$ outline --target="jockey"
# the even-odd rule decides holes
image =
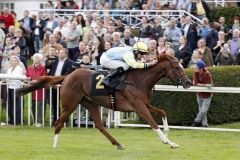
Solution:
[[[149,63],[144,62],[140,61],[146,56],[144,55],[148,55],[148,47],[142,42],[138,42],[133,46],[133,50],[132,48],[128,46],[124,47],[114,47],[103,53],[100,59],[100,63],[102,66],[113,70],[110,74],[106,76],[102,83],[108,87],[110,83],[114,76],[121,73],[125,71],[130,67],[134,69],[142,69],[147,68],[157,63],[157,61],[155,60]]]

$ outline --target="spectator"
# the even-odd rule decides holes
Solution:
[[[202,59],[202,53],[197,49],[196,48],[193,52],[192,57],[191,55],[191,60],[189,62],[188,67],[191,68],[196,68],[196,65],[198,61]]]
[[[83,16],[84,15],[80,14],[77,16],[78,22],[78,27],[76,27],[80,30],[79,28],[81,28],[81,30],[85,27],[86,27],[85,21]]]
[[[110,41],[104,41],[104,47],[105,51],[106,51],[112,48],[112,42]]]
[[[82,65],[80,64],[85,65],[92,65],[91,58],[91,56],[87,54],[84,54],[83,57],[82,62],[79,64]]]
[[[11,11],[11,16],[13,17],[14,21],[14,28],[17,29],[19,28],[19,24],[18,20],[17,15],[14,11]]]
[[[212,52],[215,44],[218,40],[218,30],[217,32],[216,27],[214,23],[212,21],[210,24],[210,31],[206,38],[206,41],[207,45],[211,50]],[[213,54],[213,58],[215,59],[216,55]]]
[[[152,27],[152,35],[155,40],[158,40],[158,38],[163,36],[163,29],[161,25],[161,17],[160,16],[156,16],[154,19]]]
[[[199,46],[198,50],[202,53],[203,56],[202,57],[203,62],[207,65],[205,66],[212,66],[214,65],[213,60],[213,58],[211,50],[206,46],[206,42],[205,39],[201,38],[198,42],[198,48]]]
[[[102,25],[97,25],[95,29],[96,36],[98,36],[103,37],[106,32],[107,34],[107,30],[105,28],[102,28]],[[103,30],[105,29],[105,31]]]
[[[180,18],[180,20],[177,24],[177,26],[180,30],[181,29],[183,36],[184,34],[184,28],[187,22],[186,20],[186,16],[184,15],[183,14]]]
[[[216,42],[215,43],[212,51],[213,55],[213,59],[215,60],[216,57],[219,53],[221,49],[222,51],[222,48],[226,42],[225,41],[225,35],[224,31],[219,31],[218,34],[218,41]],[[214,61],[214,63],[216,66],[216,61]]]
[[[175,5],[175,9],[180,10],[187,10],[189,4],[189,0],[174,0],[173,3]]]
[[[9,26],[7,35],[5,36],[7,37],[11,37],[9,38],[14,39],[15,35],[15,30],[14,26]]]
[[[157,41],[153,39],[149,41],[149,55],[150,59],[152,59],[156,57],[158,53],[157,48]]]
[[[112,15],[113,13],[113,18],[117,20],[120,19],[121,12],[119,11],[113,11],[116,10],[121,10],[121,3],[118,1],[116,1],[114,6],[112,10],[113,10]],[[118,30],[118,32],[119,32],[119,31]],[[123,32],[123,31],[122,30],[122,32]]]
[[[43,29],[45,25],[45,20],[43,20],[43,14],[42,12],[38,12],[38,15],[37,20],[34,21],[32,26],[31,27],[33,31],[33,36],[34,44],[35,52],[39,52],[39,50],[43,47],[43,43],[44,33]]]
[[[148,47],[149,43],[150,37],[152,34],[152,28],[150,24],[149,24],[146,16],[143,16],[142,19],[142,24],[140,28],[140,32],[139,35],[140,33],[139,37],[141,42],[144,42]]]
[[[0,22],[1,20],[5,22],[5,28],[8,29],[10,25],[11,26],[14,26],[14,20],[12,16],[9,12],[9,9],[6,7],[4,7],[2,11],[3,11],[3,14],[0,14]]]
[[[64,5],[63,7],[61,0],[57,0],[56,7],[54,8],[60,11],[56,11],[56,13],[61,15],[65,12],[63,12],[59,10],[64,9]]]
[[[193,24],[189,29],[188,33],[187,34],[187,46],[191,48],[192,51],[196,49],[198,47],[197,43],[199,38],[198,36],[197,27],[196,29],[197,25],[195,24]]]
[[[107,28],[108,30],[107,34],[108,33],[112,35],[115,31],[115,27],[111,25],[110,24]]]
[[[88,54],[87,51],[87,47],[85,42],[84,41],[80,41],[79,44],[79,49],[78,58],[81,63],[84,54]]]
[[[62,38],[62,33],[59,31],[58,31],[54,34],[55,40],[56,38],[56,43],[61,45],[64,47],[62,48],[67,48],[67,44]]]
[[[49,37],[49,43],[43,48],[43,52],[45,56],[46,56],[46,55],[48,52],[50,47],[54,47],[57,51],[58,52],[61,48],[62,50],[63,46],[57,43],[56,44],[56,40],[54,34],[51,34]]]
[[[94,52],[92,56],[92,64],[94,64],[94,63],[98,65],[100,65],[100,58],[103,52],[105,51],[104,46],[104,42],[102,38],[98,36],[97,35],[96,40],[94,43]]]
[[[46,9],[47,9],[45,12],[46,15],[54,14],[53,8],[54,10],[54,5],[52,1],[50,0],[48,0],[47,3]]]
[[[68,58],[68,53],[67,49],[60,49],[58,58],[54,60],[49,63],[47,60],[45,65],[47,69],[50,69],[48,75],[53,76],[59,76],[66,75],[70,74],[73,70],[72,67],[73,61]],[[58,118],[60,113],[60,105],[57,106],[57,101],[58,97],[57,93],[57,89],[53,88],[52,91],[52,97],[53,115],[53,119],[52,123],[54,124]]]
[[[220,24],[217,30],[219,31],[223,31],[224,32],[226,37],[227,37],[229,33],[229,29],[227,25],[225,23],[225,17],[220,17],[219,20],[219,24]]]
[[[134,38],[131,37],[131,31],[129,29],[125,29],[124,34],[122,39],[121,37],[121,40],[125,45],[133,47],[133,46],[136,42]]]
[[[116,26],[115,31],[120,32],[118,33],[123,33],[125,29],[121,19],[117,19],[116,22]]]
[[[24,12],[24,18],[22,19],[24,23],[24,27],[27,31],[31,32],[32,30],[31,29],[32,24],[33,26],[34,21],[35,20],[30,17],[29,16],[29,12],[30,11],[26,10]]]
[[[200,126],[204,127],[208,127],[207,112],[210,106],[211,101],[212,97],[212,93],[204,92],[198,92],[197,95],[198,108],[199,110],[198,114],[194,121],[193,126],[200,127]],[[193,83],[195,86],[206,87],[211,88],[213,82],[211,73],[207,70],[206,65],[202,60],[200,60],[197,62],[197,66],[196,66],[193,78]]]
[[[49,43],[49,36],[53,33],[45,32],[43,40],[43,47],[47,46]]]
[[[25,30],[24,24],[24,20],[19,20],[19,30],[20,28],[23,32],[23,36],[26,40],[27,41],[27,45],[29,45],[29,43],[31,36],[31,32],[26,29]]]
[[[19,125],[21,122],[21,97],[15,95],[15,90],[21,86],[21,81],[19,80],[8,80],[9,83],[8,88],[8,111],[9,119],[8,124],[14,125],[13,124]],[[16,56],[12,56],[10,59],[10,67],[7,72],[8,75],[11,76],[24,76],[24,72],[22,68],[22,67],[19,66],[20,59]],[[15,102],[15,107],[14,104],[14,100]],[[13,115],[15,114],[15,116]],[[14,112],[15,110],[15,113]]]
[[[65,36],[67,32],[67,27],[65,27],[65,20],[62,18],[60,18],[58,22],[58,27],[55,28],[53,33],[55,34],[55,33],[59,31],[59,33],[60,31],[62,35]]]
[[[234,20],[233,18],[234,21],[232,27],[232,31],[234,31],[236,29],[240,30],[239,16],[234,16]]]
[[[92,15],[92,19],[91,24],[90,26],[94,28],[95,28],[97,24],[96,21],[100,18],[98,14],[99,13],[94,12]]]
[[[224,47],[222,47],[220,51],[216,57],[215,61],[218,66],[233,65],[234,63],[234,59],[230,52],[230,50],[228,44],[225,44]]]
[[[165,53],[166,51],[165,43],[165,39],[163,37],[159,37],[158,40],[158,47],[157,48],[159,56],[160,55]]]
[[[1,55],[0,53],[1,59],[1,65],[0,69],[1,69],[0,73],[7,74],[7,71],[9,67],[9,61],[10,55],[10,51],[14,49],[14,44],[13,46],[12,39],[10,37],[6,37],[4,44],[5,44],[4,46],[4,50],[2,51],[0,51]]]
[[[173,18],[171,18],[169,25],[169,27],[167,27],[163,34],[164,38],[168,41],[172,42],[173,44],[174,51],[175,49],[176,51],[179,46],[179,39],[182,35],[182,33],[180,29],[176,27],[176,20]]]
[[[186,21],[182,28],[184,33],[184,36],[187,37],[193,25],[192,24],[192,18],[189,16],[187,16],[186,19]]]
[[[6,36],[4,31],[0,28],[0,48],[2,48],[4,44],[4,41]]]
[[[24,38],[22,34],[23,34],[23,31],[20,29],[16,29],[15,32],[15,37],[13,41],[14,41],[15,45],[19,47],[20,49],[20,57],[26,59],[27,59],[28,54],[27,47],[26,39]]]
[[[199,31],[199,36],[202,38],[207,39],[207,37],[209,34],[211,30],[209,26],[209,20],[207,18],[203,18]]]
[[[76,1],[73,1],[73,9],[77,10],[81,9],[80,8]]]
[[[17,56],[20,60],[20,64],[19,64],[24,70],[25,71],[26,71],[27,65],[27,61],[25,57],[20,54],[21,52],[21,51],[20,47],[15,45],[13,49],[14,50],[10,50],[10,56]]]
[[[55,21],[55,15],[54,14],[50,14],[49,16],[49,20],[48,21],[47,20],[44,28],[45,32],[46,30],[50,30],[53,34],[54,29],[57,27],[58,27],[58,23],[59,22]]]
[[[176,57],[184,68],[187,68],[189,62],[191,58],[192,53],[190,48],[187,45],[187,41],[185,37],[183,36],[181,37],[180,37],[179,41],[180,45],[178,50],[177,51],[175,55]]]
[[[192,2],[190,12],[194,15],[201,20],[205,17],[209,17],[210,11],[209,7],[205,1],[203,0],[196,0],[196,2]]]
[[[113,42],[113,47],[119,47],[120,45],[124,45],[121,41],[121,34],[119,32],[115,32],[112,34]]]
[[[5,21],[4,20],[0,20],[0,29],[5,32],[3,33],[6,35],[8,32],[6,28]]]
[[[94,49],[94,44],[93,44],[95,41],[96,40],[92,41],[94,40],[89,40],[86,47],[86,51],[88,55],[92,56],[92,54],[94,53],[95,47]]]
[[[29,16],[29,12],[30,11],[26,10],[24,12],[24,18],[21,20],[23,21],[23,25],[22,27],[24,28],[23,35],[26,39],[26,42],[28,47],[29,55],[33,55],[34,53],[34,42],[32,38],[33,38],[32,35],[32,31],[31,26],[33,25],[34,21],[34,19],[30,17]],[[19,28],[23,30],[21,27]],[[25,36],[24,34],[25,31]]]
[[[234,29],[233,31],[232,40],[231,38],[228,42],[230,49],[231,54],[232,54],[234,58],[235,60],[238,53],[240,48],[240,44],[239,31],[238,29]]]
[[[46,98],[45,90],[44,89],[40,89],[38,90],[33,92],[32,97],[32,110],[34,118],[34,121],[36,125],[36,127],[38,127],[42,126],[42,122],[44,121],[43,117],[45,117],[45,104],[41,103],[44,101],[42,100]],[[35,53],[32,58],[33,60],[33,64],[27,68],[26,76],[31,78],[33,80],[37,79],[39,76],[43,76],[47,75],[47,72],[45,68],[46,67],[41,64],[43,57],[43,55],[38,53]]]

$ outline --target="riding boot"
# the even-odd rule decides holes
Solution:
[[[107,85],[105,86],[110,86],[111,81],[112,81],[115,76],[124,72],[124,71],[123,67],[118,67],[118,68],[114,70],[107,75],[102,82],[102,84]]]

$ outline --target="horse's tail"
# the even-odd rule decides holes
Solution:
[[[30,82],[29,86],[17,89],[16,92],[17,95],[23,95],[36,90],[41,88],[45,88],[61,83],[65,78],[65,76],[42,76],[37,79],[31,82]]]

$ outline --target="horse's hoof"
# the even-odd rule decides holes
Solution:
[[[173,142],[169,142],[170,147],[174,149],[177,148],[181,147],[177,144]]]
[[[120,143],[117,147],[117,149],[121,150],[125,149],[125,146],[121,144]]]

